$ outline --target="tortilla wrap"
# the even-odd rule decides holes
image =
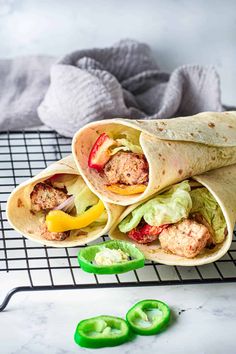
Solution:
[[[74,137],[72,144],[73,153],[78,168],[81,174],[92,191],[105,201],[121,205],[129,205],[140,201],[170,185],[189,177],[214,169],[236,163],[236,112],[224,112],[220,113],[206,112],[192,116],[160,120],[131,120],[119,118],[99,121],[88,124],[77,132]],[[107,189],[104,180],[97,171],[88,167],[88,157],[91,149],[96,140],[101,133],[105,132],[109,134],[113,129],[128,130],[126,129],[136,130],[141,132],[139,140],[141,146],[149,165],[149,181],[145,191],[139,194],[126,196],[113,193]]]
[[[232,241],[233,231],[236,219],[236,165],[230,166],[207,172],[201,175],[196,176],[192,178],[207,188],[217,201],[223,213],[226,222],[228,234],[223,242],[217,245],[211,250],[205,248],[203,253],[191,259],[168,253],[161,249],[158,240],[147,245],[134,242],[118,229],[118,224],[131,212],[139,205],[143,203],[138,203],[127,208],[116,223],[111,229],[109,235],[113,239],[127,240],[136,244],[136,245],[144,254],[146,258],[163,264],[185,266],[195,266],[210,263],[215,261],[222,257],[229,249]]]
[[[108,219],[105,226],[101,225],[86,235],[82,235],[74,237],[69,237],[62,241],[50,241],[43,238],[38,231],[40,223],[39,218],[30,211],[31,203],[30,198],[30,194],[36,184],[45,180],[56,174],[74,174],[79,175],[78,171],[71,155],[59,161],[54,163],[34,177],[20,184],[11,194],[7,203],[7,217],[9,222],[15,230],[30,239],[45,245],[56,247],[72,247],[82,245],[92,241],[107,233],[110,228],[120,215],[124,209],[124,208],[104,202],[105,207],[108,215]]]

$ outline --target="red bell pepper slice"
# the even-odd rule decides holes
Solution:
[[[161,232],[166,228],[170,225],[169,224],[165,224],[160,226],[151,226],[147,224],[146,224],[140,228],[135,228],[128,233],[128,237],[132,239],[136,242],[142,244],[144,244],[152,242],[156,240]]]
[[[94,144],[90,152],[88,160],[88,165],[89,167],[97,170],[97,171],[101,171],[105,165],[109,160],[111,156],[109,149],[111,146],[116,144],[116,142],[105,133],[102,133],[98,138]]]

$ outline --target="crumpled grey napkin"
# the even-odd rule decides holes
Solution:
[[[45,57],[22,58],[11,61],[0,62],[0,130],[20,128],[39,125],[40,121],[64,135],[71,136],[82,126],[91,121],[116,117],[140,118],[145,119],[167,118],[175,116],[191,115],[203,111],[222,111],[219,76],[213,67],[205,67],[198,65],[185,65],[174,70],[171,74],[161,71],[153,57],[150,48],[145,44],[132,40],[123,40],[111,47],[102,49],[79,50],[64,57],[53,65],[53,58]],[[49,84],[49,68],[52,64]],[[35,112],[38,106],[38,116]]]

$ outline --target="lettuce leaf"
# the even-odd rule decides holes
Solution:
[[[78,192],[79,191],[83,189],[86,185],[84,181],[81,176],[75,175],[77,176],[72,175],[73,177],[74,178],[70,180],[66,180],[65,178],[64,185],[66,188],[69,196],[70,195],[76,195]],[[67,176],[69,175],[64,175]]]
[[[116,139],[116,143],[117,141],[120,146],[116,147],[113,148],[111,154],[112,155],[116,154],[119,151],[130,151],[135,153],[142,154],[142,148],[139,146],[134,144],[128,140],[124,138],[120,138],[122,139]]]
[[[113,139],[120,145],[118,146],[119,147],[115,146],[111,149],[111,155],[115,154],[119,151],[130,151],[132,152],[141,154],[142,153],[142,149],[139,142],[140,132],[140,131],[133,129],[122,130],[119,128],[114,129],[111,134]]]
[[[91,191],[87,186],[81,177],[76,178],[78,179],[71,185],[65,187],[67,187],[68,194],[73,195],[75,196],[74,202],[76,210],[76,215],[80,215],[85,212],[86,209],[98,203],[98,197],[93,193]]]
[[[179,221],[183,218],[187,218],[192,207],[192,201],[190,195],[190,187],[188,181],[184,181],[180,183],[175,185],[171,188],[165,192],[157,196],[142,204],[134,210],[119,224],[119,228],[121,232],[126,233],[134,228],[138,226],[142,218],[144,218],[145,222],[152,226],[159,226],[165,224],[174,223]]]
[[[198,212],[205,218],[208,223],[212,228],[214,232],[213,238],[216,243],[220,243],[224,241],[225,235],[226,222],[221,209],[219,205],[212,194],[204,187],[202,188],[198,188],[191,191],[190,193],[192,200],[192,206],[191,213],[195,213]]]
[[[81,215],[82,214],[90,207],[98,203],[99,200],[97,196],[91,192],[89,188],[86,185],[82,190],[75,195],[75,199],[74,201],[77,215]]]
[[[82,178],[79,176],[73,184],[66,185],[67,190],[69,195],[74,195],[75,199],[74,200],[76,211],[76,215],[80,215],[84,213],[88,208],[98,203],[99,199],[87,186]],[[97,222],[101,223],[105,223],[107,220],[107,213],[105,210],[102,215],[97,219]]]
[[[69,174],[60,174],[55,176],[57,177],[55,178],[51,178],[50,181],[53,187],[57,188],[61,188],[62,190],[65,186],[66,187],[68,191],[68,187],[72,185],[76,182],[78,177],[77,175]]]
[[[57,187],[58,188],[62,188],[66,187],[66,188],[68,195],[73,195],[75,199],[74,198],[74,202],[76,210],[76,215],[80,215],[81,214],[89,207],[90,207],[94,205],[98,202],[98,197],[90,191],[90,190],[85,183],[81,176],[65,174],[66,175],[57,176],[57,177],[53,182],[53,186]]]

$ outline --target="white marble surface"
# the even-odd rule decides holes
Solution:
[[[171,70],[177,66],[189,63],[196,63],[210,65],[215,65],[221,77],[223,103],[236,105],[236,47],[235,43],[236,25],[236,0],[190,0],[150,0],[146,1],[140,0],[96,0],[7,0],[0,0],[0,57],[12,57],[17,55],[40,54],[48,54],[59,56],[76,49],[98,46],[107,46],[117,41],[121,38],[132,38],[147,42],[152,48],[161,68],[165,70]]]
[[[84,318],[101,314],[112,314],[118,316],[124,316],[127,310],[137,301],[147,298],[156,298],[165,301],[172,307],[172,322],[168,330],[159,335],[147,337],[138,336],[131,342],[118,347],[96,350],[96,353],[112,353],[137,354],[154,353],[223,354],[236,352],[235,330],[236,316],[236,285],[232,284],[212,285],[197,285],[150,287],[138,288],[60,291],[25,293],[15,295],[6,311],[0,314],[1,329],[0,333],[1,353],[6,354],[54,354],[91,353],[95,350],[78,348],[73,340],[74,331],[78,321]]]

